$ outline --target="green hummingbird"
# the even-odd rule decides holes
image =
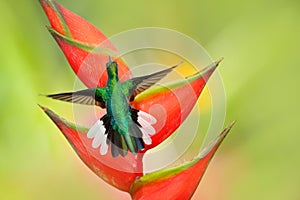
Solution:
[[[150,145],[152,141],[150,136],[154,135],[156,132],[152,125],[157,122],[156,118],[145,112],[131,107],[129,102],[134,100],[135,96],[146,90],[159,81],[181,63],[169,68],[149,75],[133,78],[123,82],[119,82],[118,71],[118,64],[109,57],[109,61],[106,65],[106,68],[108,79],[105,87],[97,87],[73,92],[45,95],[51,98],[74,103],[90,105],[95,105],[100,107],[106,109],[106,114],[98,120],[88,131],[87,136],[89,139],[93,139],[92,143],[92,147],[96,149],[99,148],[100,155],[105,155],[108,151],[110,145],[111,149],[111,153],[113,157],[117,157],[119,155],[126,156],[128,151],[128,150],[134,154],[145,148],[145,144]]]

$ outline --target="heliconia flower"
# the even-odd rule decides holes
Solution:
[[[186,118],[194,106],[206,83],[218,65],[221,60],[218,60],[201,71],[182,80],[171,83],[165,86],[157,86],[149,89],[137,96],[131,104],[132,107],[149,113],[158,119],[164,116],[163,120],[158,120],[154,127],[157,133],[151,137],[152,143],[146,146],[144,150],[136,155],[129,153],[125,158],[120,156],[114,159],[111,154],[101,155],[97,149],[92,148],[92,142],[86,135],[89,129],[80,127],[63,119],[50,110],[42,106],[42,108],[63,133],[78,155],[87,166],[96,174],[108,183],[121,190],[126,191],[131,193],[134,199],[147,199],[144,194],[145,189],[151,191],[155,187],[150,184],[156,183],[157,188],[161,188],[169,179],[178,177],[182,174],[187,174],[193,169],[198,169],[203,171],[200,175],[191,179],[194,184],[188,191],[193,191],[181,197],[187,197],[192,195],[199,182],[204,171],[210,159],[220,143],[227,133],[229,129],[215,140],[215,145],[209,146],[210,151],[201,155],[192,162],[174,169],[167,169],[156,173],[143,176],[143,156],[146,151],[158,145],[171,135],[181,124]],[[118,55],[118,51],[110,41],[98,29],[82,18],[68,10],[56,2],[51,0],[39,0],[49,20],[51,25],[48,29],[62,50],[73,70],[82,82],[89,88],[97,86],[101,87],[105,86],[107,80],[107,76],[104,72],[108,55]],[[131,75],[130,71],[125,62],[121,59],[117,59],[119,70],[119,76],[128,79]],[[153,105],[160,105],[154,108]]]
[[[90,145],[85,144],[87,128],[77,126],[60,117],[46,107],[41,107],[62,132],[84,163],[101,178],[110,184],[125,191],[129,192],[134,200],[153,200],[151,199],[160,200],[183,200],[190,199],[194,193],[210,161],[223,140],[230,130],[234,123],[230,124],[227,128],[224,129],[222,133],[209,144],[195,159],[191,161],[176,167],[165,169],[159,171],[144,175],[137,173],[138,174],[116,170],[102,163],[98,158],[98,154],[91,154],[92,149]],[[128,163],[127,166],[133,170],[133,166]]]

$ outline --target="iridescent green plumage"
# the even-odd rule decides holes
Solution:
[[[95,124],[90,130],[87,137],[94,138],[92,145],[97,148],[101,145],[100,152],[101,154],[105,154],[107,150],[106,144],[111,145],[111,151],[113,156],[115,157],[119,155],[125,156],[128,150],[135,154],[144,148],[145,143],[150,145],[151,139],[146,131],[148,129],[149,133],[153,134],[156,132],[150,124],[145,123],[144,119],[139,119],[140,117],[149,118],[153,125],[156,120],[148,114],[138,110],[131,108],[129,102],[134,100],[135,96],[147,89],[167,75],[170,71],[178,65],[172,67],[146,76],[132,78],[122,83],[119,81],[118,72],[118,66],[116,62],[110,60],[106,65],[106,69],[108,76],[108,80],[106,85],[103,89],[99,87],[73,92],[48,95],[48,97],[61,100],[75,103],[100,106],[102,108],[106,108],[107,113],[100,120],[100,122]],[[103,133],[104,135],[99,134],[100,129]]]

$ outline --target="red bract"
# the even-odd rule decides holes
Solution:
[[[117,54],[117,51],[113,44],[108,40],[104,34],[100,32],[97,28],[82,18],[68,10],[56,2],[51,0],[39,0],[48,18],[51,25],[48,29],[59,45],[66,57],[73,70],[84,84],[88,87],[100,86],[101,87],[105,86],[107,79],[106,73],[103,73],[105,69],[105,65],[108,59],[108,54],[93,53],[94,49],[100,45],[101,49],[104,51],[108,51],[112,54]],[[129,70],[126,64],[122,60],[118,60],[119,69],[119,73],[121,77],[124,75],[129,76]],[[86,59],[88,55],[90,59]]]
[[[132,183],[137,177],[142,176],[142,173],[136,173],[142,171],[142,165],[141,158],[142,154],[138,154],[139,158],[135,158],[131,153],[125,158],[119,156],[118,158],[112,158],[111,154],[106,154],[105,156],[101,156],[98,151],[91,147],[91,141],[87,139],[86,134],[87,130],[85,128],[79,127],[63,119],[47,108],[40,106],[62,132],[73,148],[84,163],[98,176],[108,183],[112,185],[121,190],[128,191]],[[125,170],[118,170],[119,168],[115,165],[120,165]],[[107,161],[104,160],[109,160],[110,166],[106,166]]]
[[[101,178],[110,184],[121,190],[126,191],[131,193],[134,199],[148,199],[145,194],[145,191],[151,191],[152,197],[156,199],[154,190],[159,191],[159,188],[163,188],[170,185],[167,190],[174,192],[174,199],[186,199],[190,197],[196,188],[209,161],[228,130],[216,139],[215,145],[209,147],[210,149],[207,154],[203,155],[186,165],[142,177],[143,167],[143,153],[149,149],[158,145],[171,135],[180,125],[186,118],[194,106],[207,81],[214,71],[221,60],[213,63],[203,70],[183,80],[171,83],[165,86],[158,86],[149,89],[137,96],[130,106],[150,113],[158,119],[158,123],[154,126],[157,132],[152,138],[152,144],[146,147],[144,151],[135,156],[130,153],[124,158],[120,156],[114,159],[109,153],[103,156],[96,150],[91,147],[91,140],[87,139],[86,134],[88,129],[79,127],[61,118],[45,107],[41,107],[60,129],[84,163],[95,173]],[[106,85],[107,77],[105,72],[105,66],[109,55],[118,55],[117,49],[114,46],[100,31],[88,22],[77,15],[66,9],[54,1],[48,0],[39,0],[46,13],[51,25],[48,29],[59,45],[66,57],[73,70],[83,83],[89,88],[97,86],[102,87]],[[173,187],[169,184],[175,180],[184,180],[191,179],[189,189],[185,189],[184,195],[178,196]],[[125,63],[120,59],[118,59],[119,71],[119,76],[127,78],[131,77],[129,69]],[[198,175],[191,178],[192,174]],[[185,181],[177,184],[185,184]]]
[[[232,127],[234,123],[232,123],[215,139],[201,152],[199,156],[192,161],[177,167],[171,168],[148,174],[136,180],[132,185],[130,192],[134,200],[186,200],[191,198],[195,191],[209,163],[213,156],[225,137],[228,133]]]
[[[162,86],[147,90],[136,98],[132,105],[134,107],[152,114],[152,115],[158,119],[160,119],[158,123],[154,125],[155,129],[158,131],[152,138],[152,143],[149,147],[148,145],[145,150],[147,150],[156,146],[162,142],[172,134],[180,125],[186,118],[193,108],[207,81],[214,71],[222,59],[218,61],[214,62],[210,65],[200,72],[194,75],[189,77],[183,81],[177,81],[166,86]],[[164,116],[163,120],[161,116]]]

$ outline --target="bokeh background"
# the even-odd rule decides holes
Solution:
[[[300,2],[296,0],[208,1],[184,0],[176,1],[113,1],[93,0],[81,1],[59,0],[58,2],[87,19],[102,30],[108,36],[133,28],[151,26],[170,28],[186,34],[202,44],[214,59],[221,56],[226,57],[220,68],[227,94],[227,109],[226,124],[235,119],[237,123],[211,163],[193,199],[218,200],[286,199],[293,200],[300,199],[299,187],[300,183],[300,133],[298,128],[300,108],[299,104],[300,66]],[[74,82],[74,75],[56,44],[44,27],[48,23],[38,1],[18,1],[0,0],[1,41],[0,50],[0,193],[0,199],[19,199],[23,200],[48,199],[129,199],[128,195],[114,189],[95,176],[79,159],[55,126],[38,107],[37,103],[45,104],[57,111],[64,109],[65,104],[55,103],[38,96],[39,93],[57,91],[59,87],[64,90],[72,90]],[[69,114],[57,112],[68,118]]]

